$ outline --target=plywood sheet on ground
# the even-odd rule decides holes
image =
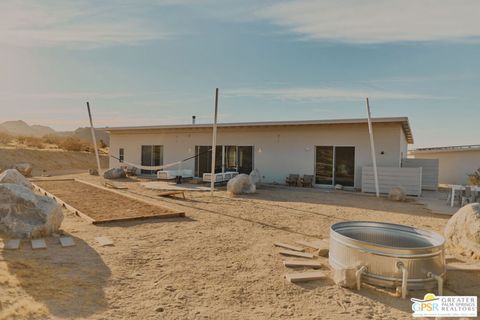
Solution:
[[[185,214],[165,207],[150,204],[137,200],[106,190],[75,181],[42,181],[35,183],[40,187],[46,190],[83,213],[93,219],[95,223],[160,217],[171,217],[182,216]]]

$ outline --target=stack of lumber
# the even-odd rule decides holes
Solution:
[[[280,248],[279,254],[290,257],[300,259],[289,259],[283,261],[284,266],[288,268],[300,268],[305,269],[301,272],[286,273],[285,277],[289,282],[293,283],[313,281],[315,280],[324,279],[326,276],[324,272],[317,270],[323,267],[322,263],[314,260],[319,256],[324,257],[328,256],[328,240],[318,240],[310,242],[302,240],[297,240],[295,245],[279,242],[274,243],[274,246]]]

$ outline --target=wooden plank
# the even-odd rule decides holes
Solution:
[[[317,280],[325,278],[325,274],[321,271],[308,271],[310,272],[292,273],[288,274],[285,276],[287,280],[288,281],[292,283],[303,282]]]
[[[132,217],[120,218],[116,218],[105,220],[96,220],[92,222],[94,225],[101,224],[117,222],[124,222],[137,220],[156,219],[161,219],[174,218],[185,217],[185,213],[183,212],[177,212],[179,213],[175,213],[156,215],[142,216]]]
[[[29,179],[31,183],[40,182],[59,182],[70,181],[74,181],[76,180],[72,178],[68,178],[66,179]]]
[[[286,256],[291,256],[307,258],[313,259],[314,257],[314,255],[309,253],[300,252],[291,250],[281,250],[279,253]]]
[[[298,267],[308,267],[312,268],[317,269],[322,267],[322,264],[320,262],[314,261],[308,261],[290,260],[286,260],[284,261],[283,262],[285,267],[289,267],[293,268]]]
[[[169,197],[174,196],[178,194],[178,195],[182,195],[185,200],[185,192],[183,191],[164,191],[166,192],[162,192],[158,194],[158,196],[163,197],[167,196]]]
[[[304,248],[280,242],[276,242],[275,241],[274,246],[283,248],[295,251],[303,252],[304,250]]]
[[[123,190],[127,190],[129,188],[121,184],[116,183],[111,181],[106,181],[106,180],[103,182],[105,186],[115,189]]]
[[[309,248],[317,249],[318,250],[327,247],[327,248],[329,247],[329,243],[328,240],[321,240],[309,241],[299,240],[294,242],[296,242],[296,243]]]
[[[447,265],[446,267],[447,271],[480,271],[480,264],[476,264],[460,263],[453,262],[451,263],[447,263]]]

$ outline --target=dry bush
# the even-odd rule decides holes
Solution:
[[[58,147],[67,151],[84,151],[91,152],[95,149],[91,146],[91,144],[85,142],[77,138],[72,137],[68,137],[61,141],[58,145]]]
[[[8,133],[0,132],[0,144],[6,145],[12,142],[13,141],[13,137],[9,134]]]
[[[56,135],[50,134],[42,137],[44,143],[48,144],[55,145],[59,146],[60,144],[65,138]]]
[[[45,147],[43,143],[41,138],[33,137],[25,137],[24,143],[26,146],[40,149],[44,149]]]

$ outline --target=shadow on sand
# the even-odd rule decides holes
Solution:
[[[425,217],[433,217],[448,220],[449,216],[434,214],[429,211],[424,205],[415,201],[414,198],[408,198],[406,202],[397,202],[390,200],[384,196],[377,199],[372,195],[368,194],[351,191],[340,191],[328,189],[291,187],[261,186],[254,195],[244,195],[236,196],[236,199],[246,200],[251,199],[277,202],[276,206],[280,208],[298,211],[308,213],[318,214],[318,212],[313,210],[299,209],[288,206],[288,203],[308,203],[314,205],[327,205],[386,212],[384,211]]]
[[[107,303],[105,298],[104,289],[111,274],[109,269],[104,263],[100,255],[84,241],[74,236],[75,246],[65,248],[61,247],[57,238],[50,237],[46,239],[47,249],[32,250],[29,241],[24,240],[19,250],[4,250],[1,254],[8,267],[8,272],[17,278],[22,289],[36,301],[46,306],[51,316],[66,318],[81,318],[90,316],[107,308]]]

